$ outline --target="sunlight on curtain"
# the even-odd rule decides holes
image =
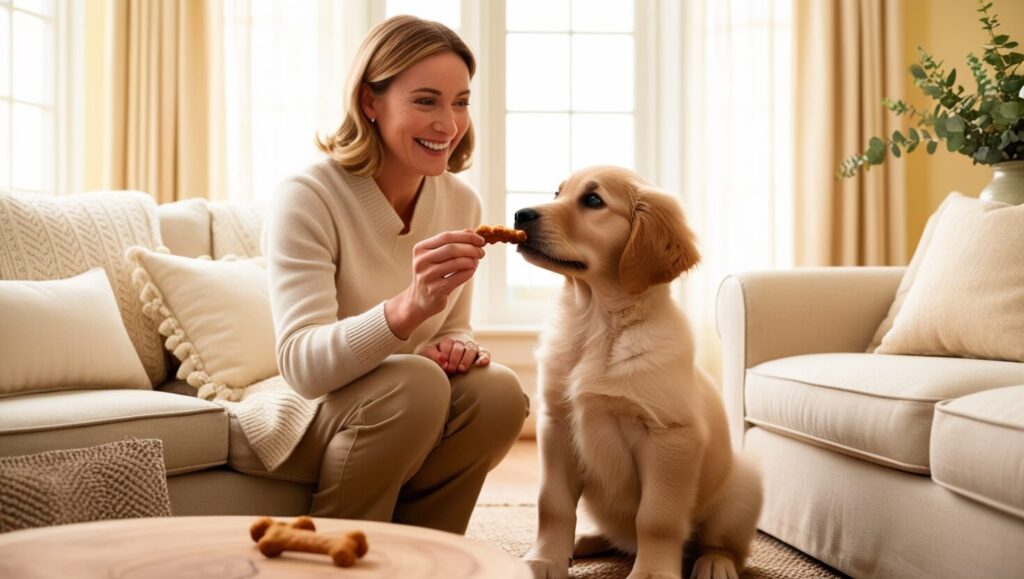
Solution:
[[[341,122],[344,102],[343,92],[349,65],[369,24],[367,3],[342,0],[305,0],[301,2],[281,2],[273,0],[224,0],[226,98],[229,197],[234,200],[250,200],[263,204],[282,180],[322,158],[314,142],[316,135],[333,132]]]
[[[793,266],[793,233],[792,152],[793,148],[792,71],[792,0],[708,0],[687,3],[684,61],[683,163],[682,197],[689,220],[699,236],[704,259],[698,270],[686,279],[683,298],[698,338],[700,364],[717,376],[721,363],[714,318],[715,298],[720,281],[730,273]]]

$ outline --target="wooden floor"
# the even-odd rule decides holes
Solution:
[[[535,504],[537,499],[539,476],[536,441],[531,439],[517,441],[504,460],[488,475],[478,500],[478,504]]]

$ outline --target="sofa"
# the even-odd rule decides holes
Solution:
[[[231,447],[246,443],[224,406],[196,397],[197,388],[174,376],[178,363],[162,346],[156,326],[136,315],[138,291],[117,285],[132,276],[130,267],[123,262],[127,245],[166,246],[172,254],[193,258],[203,255],[219,258],[229,254],[246,257],[259,255],[260,212],[252,205],[195,199],[157,206],[148,195],[136,191],[71,195],[65,198],[23,196],[16,198],[0,192],[0,274],[0,279],[51,279],[58,275],[73,275],[95,266],[104,267],[115,287],[125,326],[145,327],[144,341],[132,336],[141,357],[161,357],[162,367],[148,374],[159,382],[140,388],[104,388],[102,384],[89,384],[86,389],[73,381],[50,391],[0,394],[0,456],[16,456],[55,450],[89,447],[128,438],[161,439],[172,511],[175,515],[258,514],[292,515],[307,512],[316,481],[277,480],[264,472],[244,473],[227,465]],[[0,367],[0,391],[13,372]],[[43,354],[59,359],[65,352],[54,351]],[[54,335],[54,343],[62,345],[64,337]]]
[[[906,267],[834,267],[746,273],[728,276],[720,286],[715,313],[723,352],[723,391],[733,444],[758,458],[764,476],[765,500],[758,528],[853,577],[974,577],[997,578],[1024,577],[1024,363],[959,357],[867,353],[868,345],[893,304]],[[1020,344],[1020,332],[1003,338]]]

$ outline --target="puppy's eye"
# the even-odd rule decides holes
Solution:
[[[557,199],[560,193],[561,192],[556,190],[553,197]]]
[[[600,196],[595,193],[589,193],[583,197],[581,201],[583,205],[589,208],[599,208],[604,206],[604,203]]]

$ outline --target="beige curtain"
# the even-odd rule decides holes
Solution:
[[[193,197],[223,198],[226,194],[222,38],[221,10],[219,0],[112,0],[108,5],[108,24],[110,31],[107,60],[110,71],[109,79],[108,118],[112,126],[105,147],[105,187],[137,189],[151,193],[160,203]]]
[[[890,156],[883,165],[853,178],[838,180],[833,176],[843,158],[863,151],[871,136],[888,136],[901,127],[900,120],[882,106],[882,98],[900,99],[906,67],[901,55],[901,0],[797,0],[795,6],[795,178],[795,261],[797,265],[884,265],[905,263],[906,193],[903,163]]]

